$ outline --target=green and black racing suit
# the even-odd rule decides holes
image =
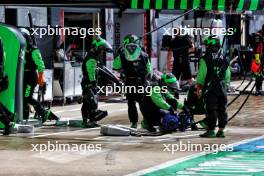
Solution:
[[[128,107],[128,113],[129,119],[132,124],[138,122],[138,114],[136,106],[136,102],[140,104],[141,104],[144,93],[139,93],[137,88],[142,87],[140,86],[146,87],[147,85],[147,77],[151,75],[151,64],[149,60],[148,55],[144,52],[142,50],[138,59],[134,61],[128,61],[125,56],[124,51],[125,50],[120,49],[117,57],[115,57],[113,65],[113,69],[116,70],[123,70],[123,72],[125,76],[125,86],[135,86],[136,88],[136,92],[127,92],[126,95]]]
[[[45,110],[43,106],[41,105],[39,101],[35,100],[33,97],[34,90],[38,83],[38,76],[37,72],[41,73],[42,72],[44,71],[45,67],[41,54],[39,49],[37,48],[32,47],[29,45],[26,51],[25,63],[24,68],[24,119],[28,119],[29,117],[29,104],[33,106],[37,113],[40,117],[44,118],[45,114]]]
[[[164,89],[164,90],[156,83],[154,83],[151,87],[151,91],[147,94],[144,96],[141,107],[141,111],[143,115],[144,119],[144,120],[150,128],[154,126],[159,126],[164,113],[161,111],[163,110],[172,112],[178,109],[183,109],[184,105],[176,100],[174,96],[168,91]]]
[[[200,59],[199,68],[197,78],[197,86],[202,86],[202,96],[205,103],[207,116],[206,120],[208,124],[208,130],[215,130],[217,120],[218,118],[218,124],[219,128],[224,128],[227,123],[227,118],[228,116],[226,111],[227,105],[227,86],[230,82],[230,78],[231,74],[230,70],[229,63],[226,58],[224,58],[221,54],[218,58],[218,53],[211,53],[207,52],[204,57]]]
[[[98,107],[97,88],[97,57],[98,57],[95,52],[91,51],[90,51],[87,56],[84,60],[82,66],[83,77],[81,85],[82,85],[83,95],[83,104],[81,109],[84,125],[85,123],[86,125],[88,118],[90,122],[95,122],[96,111]]]

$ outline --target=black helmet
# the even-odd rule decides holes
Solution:
[[[177,78],[171,73],[165,73],[167,74],[163,74],[161,77],[161,84],[167,86],[170,91],[175,92],[177,90],[179,90],[179,84]]]
[[[37,48],[36,43],[35,45],[34,39],[31,35],[29,30],[25,28],[20,28],[20,30],[25,39],[28,46],[32,48]]]
[[[137,36],[133,34],[128,34],[130,35],[125,36],[123,41],[124,47],[125,58],[129,61],[133,61],[138,60],[141,52],[141,48],[139,40]]]
[[[216,52],[220,49],[221,45],[220,47],[220,41],[219,37],[215,35],[211,35],[211,36],[205,38],[204,43],[206,47],[207,52],[208,51]]]
[[[133,34],[129,34],[125,36],[123,40],[123,44],[126,45],[130,43],[140,44],[139,38],[135,35]]]
[[[99,53],[103,51],[104,52],[110,53],[113,52],[111,45],[104,39],[99,36],[96,36],[93,40],[92,44],[92,48],[97,52]]]

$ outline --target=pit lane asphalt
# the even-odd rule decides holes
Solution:
[[[226,132],[227,137],[223,139],[202,139],[196,136],[204,131],[194,131],[178,132],[156,137],[147,136],[143,137],[119,137],[101,136],[98,128],[94,129],[85,129],[77,128],[44,126],[40,128],[36,128],[34,134],[13,134],[7,137],[0,136],[0,168],[1,170],[0,175],[7,176],[7,175],[48,176],[52,175],[57,176],[87,175],[91,176],[110,175],[124,175],[157,165],[172,160],[201,152],[199,151],[194,151],[178,152],[172,153],[164,150],[164,144],[178,144],[181,142],[185,143],[214,144],[228,144],[260,136],[264,134],[264,117],[263,113],[264,97],[251,97],[241,112],[228,126]],[[84,144],[91,145],[101,144],[101,151],[95,151],[85,152],[77,151],[72,152],[66,151],[48,151],[44,152],[30,151],[33,149],[32,145],[41,144],[47,144],[49,140],[50,143],[71,144],[76,144],[80,146]],[[127,114],[127,108],[126,103],[122,102],[116,103],[103,103],[99,103],[101,108],[109,111],[109,116],[101,121],[100,124],[116,124],[129,125]],[[80,105],[77,104],[68,106],[51,108],[55,113],[63,118],[80,119]],[[229,109],[229,115],[232,114],[243,100],[245,95]],[[196,120],[203,117],[197,116]]]

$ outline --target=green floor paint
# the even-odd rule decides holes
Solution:
[[[174,176],[201,175],[205,176],[214,175],[220,176],[223,175],[245,175],[264,176],[264,153],[262,152],[257,153],[247,152],[221,152],[217,154],[210,154],[199,157],[180,163],[171,166],[160,170],[145,174],[145,176]]]

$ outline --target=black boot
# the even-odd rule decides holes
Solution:
[[[197,131],[198,129],[197,125],[195,124],[191,124],[191,130],[193,131]]]
[[[88,118],[89,120],[86,124],[86,128],[92,128],[99,127],[99,126],[96,122],[96,118],[95,120],[97,113],[97,111],[95,110],[90,110],[88,113]]]
[[[89,121],[88,123],[87,121],[86,128],[95,128],[101,126],[99,125],[94,121]]]
[[[14,123],[12,122],[8,123],[10,124],[5,125],[5,129],[4,130],[3,135],[9,135],[12,131]]]
[[[87,117],[83,117],[83,121],[82,126],[83,128],[87,128],[88,122],[88,118]]]
[[[50,114],[48,118],[50,120],[56,120],[57,121],[61,119],[52,112],[53,111],[47,110],[50,111]]]
[[[59,116],[58,118],[53,112],[52,114],[51,110],[46,110],[42,116],[41,115],[42,123],[44,123],[48,120],[54,120],[58,121],[59,120]]]
[[[209,130],[204,133],[199,135],[200,137],[205,138],[215,138],[216,136],[216,135],[214,131],[215,130]]]
[[[157,131],[155,127],[154,129],[154,127],[149,125],[145,119],[144,118],[141,122],[141,128],[148,130],[150,132],[156,132]]]
[[[88,117],[83,117],[83,127],[86,128],[94,128],[100,126],[96,123],[95,118],[96,111],[91,111],[88,113]]]
[[[107,111],[97,110],[96,112],[95,121],[99,121],[106,117],[108,114],[108,112]]]
[[[254,95],[257,96],[261,95],[261,92],[257,90]]]

